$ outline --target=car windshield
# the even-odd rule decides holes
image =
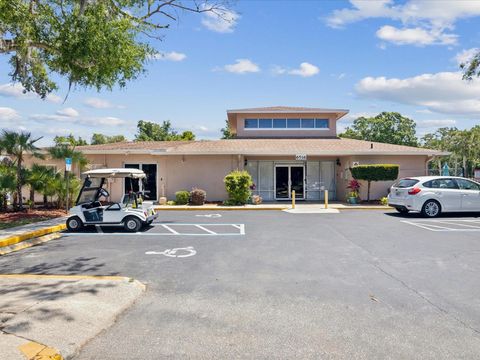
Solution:
[[[395,187],[400,188],[408,188],[413,186],[418,183],[418,180],[414,179],[402,179],[398,181],[399,182],[395,184]]]
[[[100,178],[88,178],[86,179],[85,179],[83,188],[78,198],[77,203],[78,204],[80,204],[89,203],[97,200],[96,195],[102,184],[102,179]]]

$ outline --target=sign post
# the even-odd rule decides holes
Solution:
[[[72,158],[65,158],[65,167],[66,187],[66,211],[68,214],[69,206],[69,173],[71,172],[72,168]]]

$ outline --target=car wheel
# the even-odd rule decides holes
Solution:
[[[395,208],[397,212],[402,213],[400,214],[405,214],[409,213],[409,210],[405,208],[401,207],[396,207],[398,208]]]
[[[73,217],[68,218],[66,222],[66,225],[69,231],[73,232],[78,231],[83,227],[83,223],[81,219],[77,216],[73,216]]]
[[[436,217],[440,215],[441,211],[441,207],[437,200],[427,200],[424,204],[421,212],[423,216],[428,217]]]
[[[141,229],[142,225],[142,222],[137,218],[132,216],[128,216],[124,221],[124,227],[126,231],[131,232],[137,232]]]

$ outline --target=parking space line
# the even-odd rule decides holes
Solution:
[[[196,226],[195,224],[196,227],[209,233],[214,235],[218,235],[217,233],[206,228],[202,226],[197,224]]]
[[[415,226],[428,230],[433,231],[444,231],[446,230],[437,229],[433,229],[429,227],[428,226],[430,225],[425,225],[421,223],[412,222],[408,221],[401,221],[401,222]],[[446,228],[442,228],[445,229],[448,231],[448,229]]]
[[[162,228],[163,227],[167,230],[171,232],[171,233],[175,235],[179,235],[180,234],[176,231],[172,229],[168,226],[164,224],[162,224]]]
[[[477,226],[475,226],[458,222],[450,221],[440,220],[435,221],[442,224],[444,224],[442,223],[453,225],[462,226],[471,228],[478,229],[480,230],[480,224]]]

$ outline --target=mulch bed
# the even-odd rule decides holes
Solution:
[[[18,226],[59,217],[67,215],[64,210],[56,209],[34,209],[36,210],[14,211],[9,211],[0,213],[0,230],[16,226]]]

